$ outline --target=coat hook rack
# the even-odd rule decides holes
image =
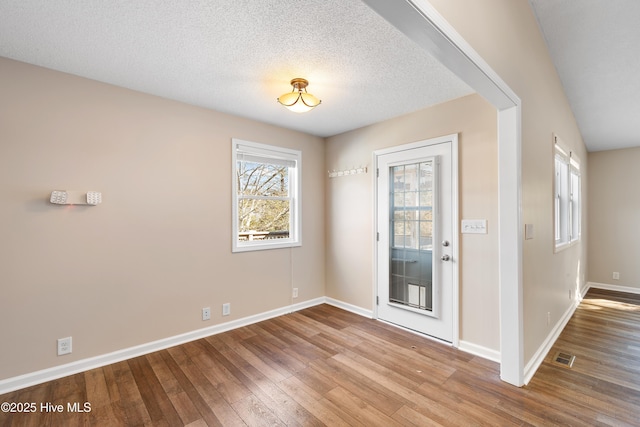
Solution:
[[[99,205],[102,201],[102,195],[100,192],[90,191],[86,192],[80,191],[58,190],[52,191],[49,202],[52,204],[63,205]]]
[[[367,166],[359,166],[361,167],[342,170],[335,170],[328,171],[328,174],[329,178],[341,177],[342,176],[355,175],[365,173],[367,173]]]

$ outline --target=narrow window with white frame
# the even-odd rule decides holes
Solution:
[[[570,160],[570,201],[571,215],[570,213],[571,227],[570,242],[575,242],[579,240],[581,236],[581,181],[579,163],[572,157]]]
[[[573,153],[565,147],[561,140],[556,136],[554,136],[554,209],[555,247],[556,251],[560,250],[573,244],[580,240],[581,232],[581,190],[580,163]]]
[[[233,199],[232,248],[233,252],[249,251],[297,246],[301,245],[300,197],[301,151],[235,139],[232,141],[233,183]]]

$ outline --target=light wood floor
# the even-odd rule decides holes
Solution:
[[[498,365],[376,321],[364,318],[327,305],[323,305],[169,349],[0,396],[0,402],[48,402],[66,405],[70,402],[90,402],[92,412],[79,414],[59,413],[12,414],[0,413],[0,426],[147,425],[170,426],[242,425],[337,426],[417,426],[536,425],[611,426],[640,425],[640,296],[592,290],[583,301],[547,358],[527,387],[517,388],[500,381]],[[558,366],[551,359],[557,348],[577,355],[572,369]]]

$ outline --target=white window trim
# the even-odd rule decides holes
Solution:
[[[243,252],[295,247],[302,245],[301,226],[301,199],[302,155],[301,151],[285,148],[232,138],[232,244],[232,252]],[[237,168],[239,146],[258,155],[275,157],[287,162],[295,162],[295,167],[291,168],[289,177],[291,201],[289,238],[269,240],[238,241],[238,207]]]
[[[581,238],[582,193],[582,187],[580,171],[580,161],[573,152],[568,149],[557,135],[554,135],[553,140],[554,144],[553,167],[554,174],[553,185],[554,210],[553,214],[554,228],[554,252],[559,252],[580,242]],[[564,198],[560,199],[561,196],[558,192],[558,168],[555,166],[558,160],[564,164],[562,182],[559,184],[564,184]],[[575,201],[576,191],[573,187],[575,175],[578,179],[577,201]],[[578,212],[575,214],[576,202]]]

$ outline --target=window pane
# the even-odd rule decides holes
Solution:
[[[555,162],[555,189],[556,193],[554,206],[555,216],[555,236],[557,245],[568,243],[570,234],[569,223],[570,208],[569,201],[570,196],[568,176],[568,160],[559,155],[556,155]]]
[[[393,230],[393,246],[400,247],[400,248],[405,246],[406,237],[405,232],[405,221],[397,221],[399,222],[394,222],[392,230]]]
[[[393,181],[393,187],[392,185],[393,192],[402,192],[405,190],[404,179],[404,166],[393,167],[391,173]]]
[[[420,192],[431,192],[433,183],[433,167],[432,162],[425,162],[420,164]]]
[[[233,180],[233,195],[232,251],[235,252],[284,248],[301,245],[300,213],[301,171],[300,167],[302,155],[302,151],[241,140],[232,138]]]
[[[418,184],[418,164],[414,164],[410,165],[404,165],[405,172],[405,176],[404,180],[405,184],[405,191],[416,191],[419,189]]]
[[[389,253],[390,257],[389,302],[424,310],[432,310],[433,242],[433,159],[423,162],[390,167],[390,229],[391,235]]]
[[[420,225],[420,249],[427,250],[432,249],[433,239],[433,235],[432,222],[430,221],[426,222],[421,220]]]
[[[405,244],[405,248],[418,249],[419,221],[406,221],[405,231],[406,237]],[[412,214],[413,216],[413,211]]]
[[[239,240],[257,240],[277,238],[289,238],[290,210],[290,201],[284,200],[242,199],[238,201],[238,220]]]
[[[270,196],[289,197],[289,167],[265,163],[259,163],[243,161],[238,161],[237,164],[238,195],[249,195]]]
[[[580,195],[580,175],[572,171],[571,176],[571,225],[572,229],[571,234],[571,240],[574,241],[580,239],[580,218],[581,214]]]
[[[580,239],[580,218],[581,214],[580,197],[580,165],[578,159],[574,156],[572,152],[561,147],[556,136],[554,163],[554,170],[555,174],[554,179],[554,226],[556,249],[561,249]]]

